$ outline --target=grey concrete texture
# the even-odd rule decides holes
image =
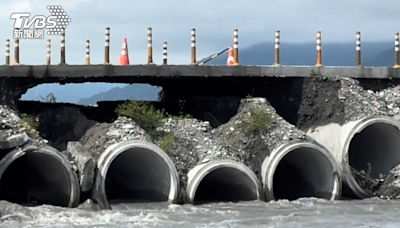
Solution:
[[[78,171],[80,187],[82,192],[88,192],[92,189],[93,185],[96,163],[95,159],[91,156],[91,154],[84,150],[82,145],[78,142],[69,142],[68,141],[66,153],[72,158],[70,160],[74,161],[77,167]]]
[[[47,79],[65,77],[70,78],[100,77],[96,80],[100,82],[102,77],[198,77],[242,77],[246,76],[251,77],[309,77],[314,75],[329,76],[336,76],[358,78],[375,78],[379,79],[390,78],[400,78],[400,68],[384,67],[352,67],[330,66],[323,67],[305,66],[281,66],[277,67],[273,66],[209,66],[177,65],[133,65],[125,66],[103,65],[41,65],[33,66],[29,65],[13,66],[3,66],[0,66],[0,77],[30,77]]]

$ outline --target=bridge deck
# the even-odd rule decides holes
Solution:
[[[57,78],[65,78],[63,79],[73,78],[90,79],[87,81],[102,81],[101,78],[118,77],[143,78],[144,77],[163,78],[198,77],[307,77],[319,75],[320,76],[338,76],[356,78],[374,78],[378,79],[393,78],[400,78],[400,68],[382,67],[336,67],[290,66],[282,66],[278,67],[272,66],[205,66],[179,65],[133,65],[125,66],[103,65],[37,65],[33,66],[27,65],[19,66],[0,66],[0,77],[30,77],[46,79]]]

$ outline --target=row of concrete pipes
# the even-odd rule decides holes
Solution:
[[[316,67],[323,67],[322,56],[322,40],[321,31],[317,31],[316,36]],[[104,64],[110,64],[110,28],[108,27],[105,31]],[[399,32],[395,32],[395,39],[394,47],[395,51],[395,61],[394,68],[400,68],[400,45]],[[196,29],[191,29],[191,64],[195,65],[197,61],[196,54]],[[280,66],[280,31],[276,31],[275,36],[275,55],[274,66]],[[356,66],[362,66],[361,59],[361,32],[356,32]],[[238,29],[235,29],[233,33],[233,52],[236,63],[239,63],[239,54]],[[65,30],[61,33],[60,64],[66,64],[66,48]],[[148,64],[153,64],[153,55],[152,28],[148,27]],[[14,61],[13,65],[20,65],[20,47],[19,49],[20,40],[15,38],[14,45]],[[48,38],[47,43],[46,65],[51,65],[51,40]],[[10,66],[10,42],[9,38],[6,42],[6,55],[5,64]],[[86,63],[87,65],[91,64],[90,57],[90,41],[86,40]],[[163,42],[163,64],[167,64],[167,42]]]
[[[185,178],[187,182],[184,187],[174,163],[168,155],[156,145],[143,141],[125,141],[112,145],[105,150],[98,159],[96,172],[90,196],[102,209],[112,209],[114,199],[178,202],[183,195],[187,203],[195,204],[207,202],[261,200],[266,201],[285,199],[293,200],[303,197],[314,197],[332,200],[340,199],[345,188],[349,190],[346,197],[365,198],[374,196],[358,182],[352,169],[367,170],[366,163],[372,167],[368,174],[371,179],[378,179],[388,174],[392,168],[400,163],[400,124],[397,120],[383,116],[373,116],[350,122],[344,125],[330,124],[311,129],[306,133],[314,139],[288,142],[271,149],[262,161],[260,172],[256,175],[253,169],[240,162],[232,160],[213,160],[191,167]],[[61,153],[51,147],[40,147],[32,146],[15,149],[0,160],[0,199],[20,203],[33,201],[67,207],[75,207],[80,203],[81,191],[78,175],[73,170],[69,161],[63,157]]]

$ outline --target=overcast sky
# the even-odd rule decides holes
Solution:
[[[111,27],[111,58],[113,63],[117,64],[121,46],[122,38],[127,37],[131,64],[147,62],[147,27],[153,27],[154,57],[156,63],[162,63],[162,41],[168,41],[168,58],[170,63],[178,63],[182,64],[190,62],[190,29],[196,28],[197,34],[198,58],[206,56],[219,51],[232,43],[233,28],[239,29],[239,42],[241,48],[264,41],[274,41],[274,30],[281,30],[281,36],[282,42],[296,42],[315,41],[315,31],[321,30],[323,42],[331,42],[354,41],[356,31],[361,31],[363,41],[387,41],[394,40],[394,33],[400,29],[400,4],[394,4],[400,0],[336,0],[332,1],[314,0],[204,0],[200,1],[186,0],[116,0],[112,1],[100,0],[10,0],[0,3],[1,14],[0,19],[0,40],[12,39],[13,21],[9,17],[12,12],[29,12],[33,15],[49,15],[47,4],[61,5],[72,20],[67,29],[67,63],[74,64],[85,64],[85,42],[87,38],[91,41],[91,50],[92,64],[104,62],[104,27]],[[21,64],[44,64],[46,55],[46,39],[52,39],[52,57],[53,63],[59,63],[60,36],[47,36],[42,40],[20,40],[21,52]]]

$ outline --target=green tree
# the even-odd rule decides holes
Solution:
[[[43,97],[44,96],[39,95],[41,99],[42,102],[49,103],[55,103],[57,102],[56,98],[53,93],[49,93],[47,96]]]

